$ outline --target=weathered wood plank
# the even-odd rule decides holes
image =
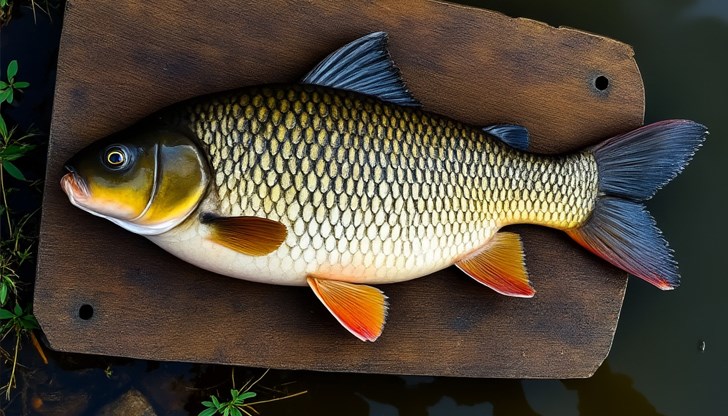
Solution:
[[[524,234],[528,268],[538,293],[534,299],[508,299],[478,285],[453,268],[414,281],[383,287],[392,304],[385,332],[377,343],[362,343],[343,331],[306,288],[280,287],[250,283],[211,274],[181,262],[144,239],[72,207],[58,186],[63,162],[81,147],[162,107],[196,95],[253,84],[295,81],[330,51],[359,36],[378,29],[390,32],[391,52],[411,90],[428,109],[479,125],[500,122],[521,123],[530,129],[536,151],[565,152],[642,124],[644,102],[642,81],[630,47],[610,39],[481,10],[430,1],[387,1],[355,2],[273,0],[243,4],[231,0],[130,2],[69,0],[65,19],[48,164],[34,309],[52,348],[68,351],[166,360],[226,363],[265,367],[340,371],[492,377],[582,377],[590,375],[605,358],[615,330],[626,284],[626,275],[587,253],[559,232],[533,227],[517,227]],[[602,92],[593,85],[598,76],[608,77],[609,87]],[[78,316],[83,304],[94,308],[90,320]]]

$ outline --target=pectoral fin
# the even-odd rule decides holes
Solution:
[[[307,282],[322,303],[346,329],[362,341],[375,341],[381,334],[386,320],[387,310],[387,297],[379,290],[370,286],[313,277],[309,275]]]
[[[529,281],[524,261],[523,247],[519,235],[508,232],[499,232],[482,248],[469,255],[455,263],[456,266],[477,281],[504,295],[519,297],[534,297],[535,291]]]
[[[222,217],[209,214],[204,214],[200,221],[209,226],[211,231],[208,238],[214,242],[243,254],[251,256],[261,256],[266,255],[274,251],[285,241],[287,234],[286,226],[278,222],[264,218],[248,216],[230,217]]]

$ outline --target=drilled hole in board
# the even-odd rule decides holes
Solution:
[[[597,90],[601,91],[605,91],[609,86],[609,79],[605,76],[601,75],[597,77],[596,77],[594,81],[594,86]]]
[[[80,306],[78,313],[79,318],[83,320],[89,320],[93,317],[94,311],[93,307],[88,304],[84,304]]]

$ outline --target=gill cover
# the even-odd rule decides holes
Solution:
[[[151,126],[147,123],[140,126],[126,130],[99,141],[82,150],[67,163],[66,168],[69,172],[60,183],[74,205],[92,214],[105,218],[134,233],[145,235],[157,235],[167,231],[184,221],[197,208],[205,193],[209,180],[208,165],[200,149],[186,134],[165,126]]]

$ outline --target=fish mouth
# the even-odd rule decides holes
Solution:
[[[78,207],[80,202],[87,200],[90,195],[88,188],[85,182],[76,172],[72,167],[66,166],[67,173],[62,177],[60,183],[62,188],[69,198],[70,202],[74,205]]]

